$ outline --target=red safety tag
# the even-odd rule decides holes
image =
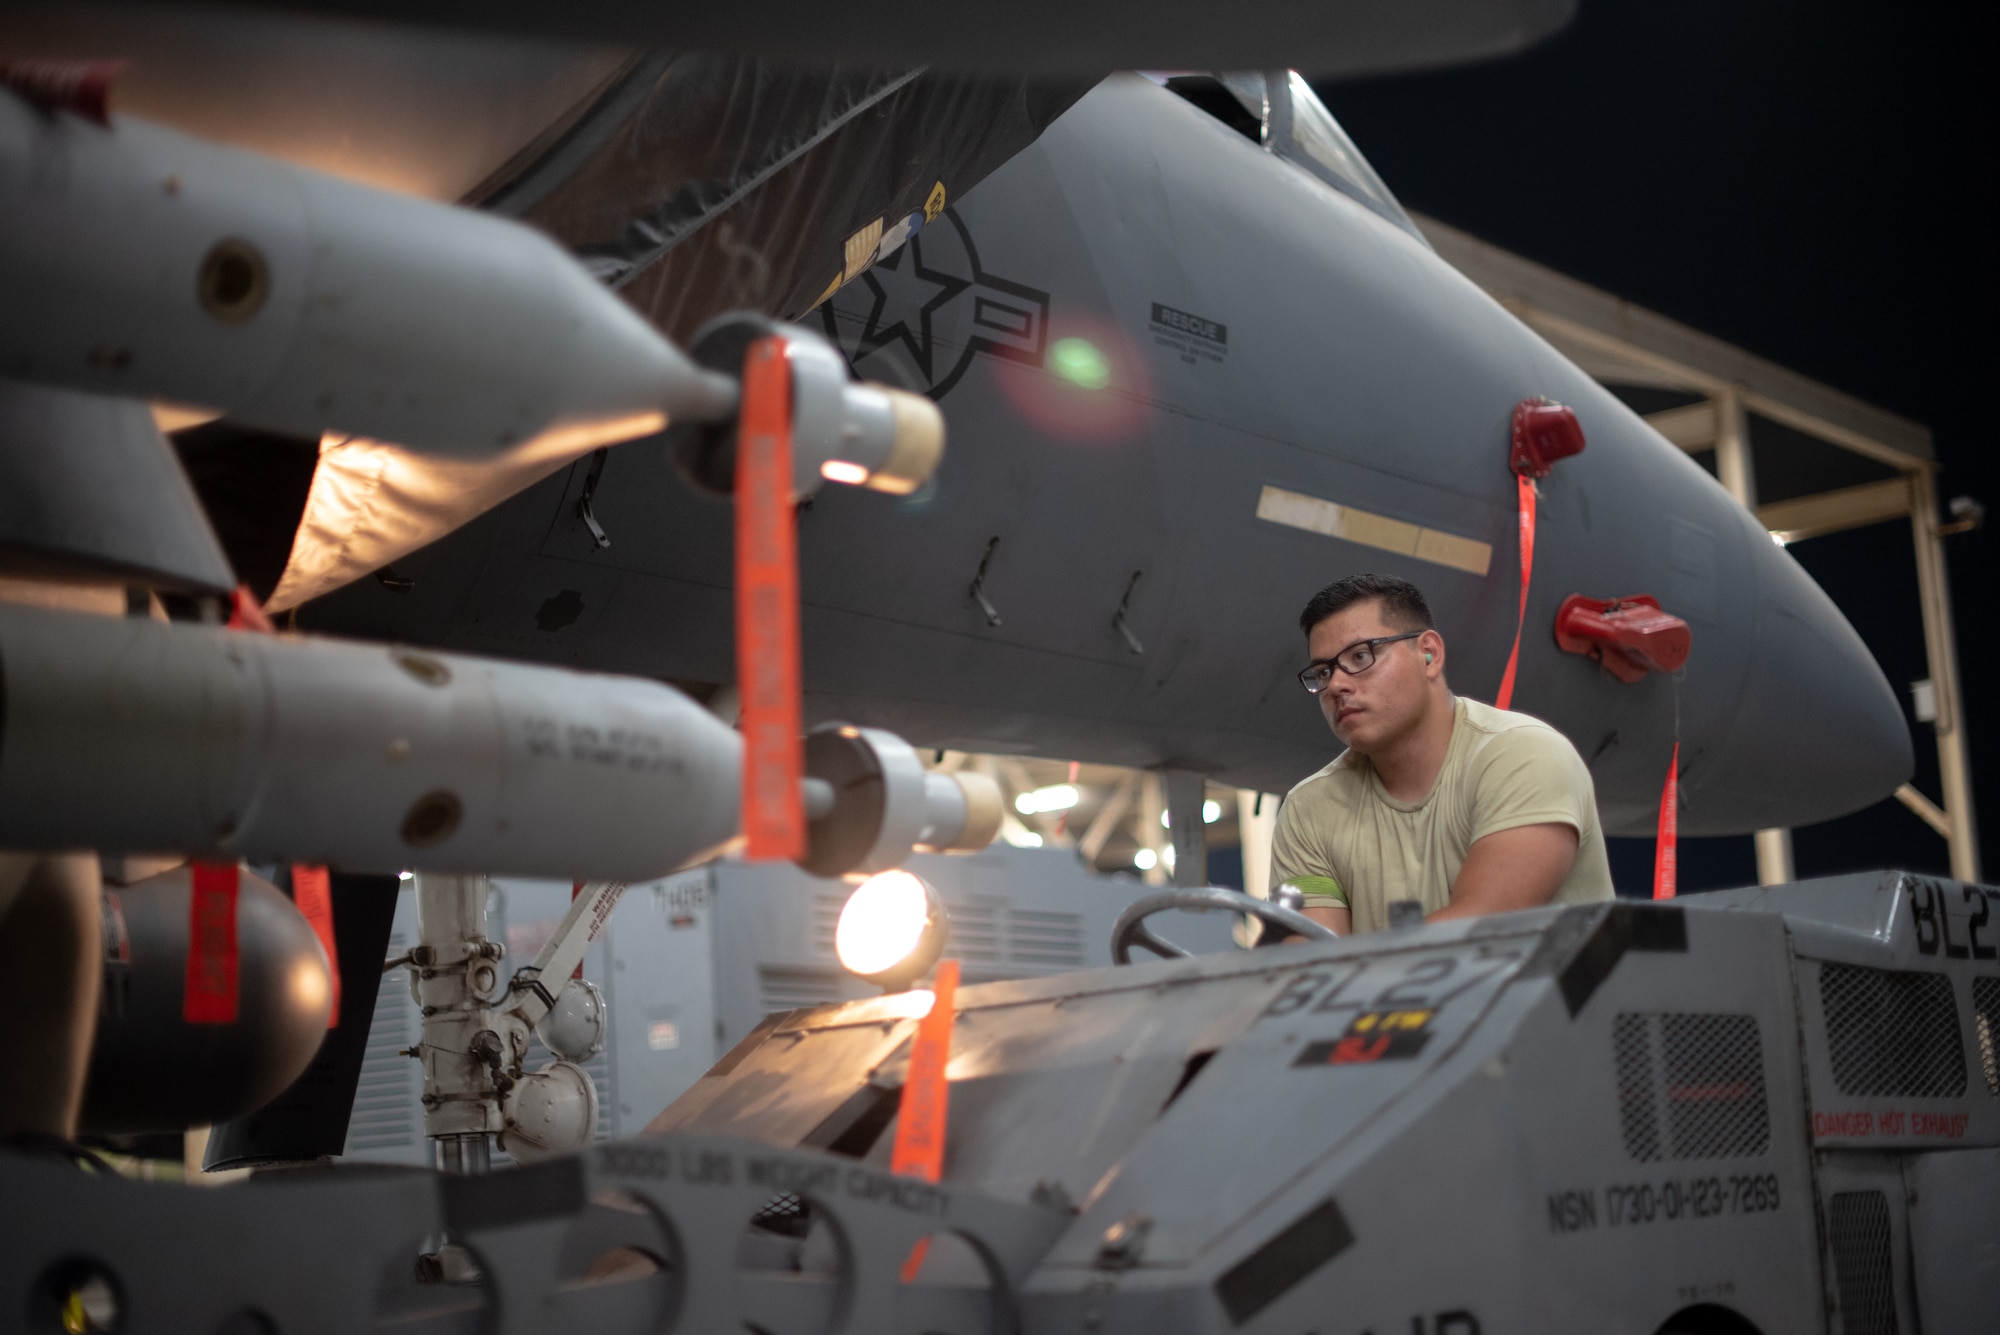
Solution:
[[[108,98],[112,83],[131,62],[122,59],[80,61],[45,59],[0,59],[0,87],[8,88],[46,111],[69,111],[100,126],[109,127]]]
[[[1656,859],[1653,898],[1658,899],[1675,898],[1677,877],[1677,810],[1678,744],[1676,739],[1661,798],[1656,839]]]
[[[891,1161],[891,1173],[916,1176],[927,1182],[938,1182],[942,1174],[948,1116],[948,1088],[946,1070],[955,1020],[955,993],[959,978],[959,961],[943,960],[936,968],[931,1009],[918,1023],[901,1094]],[[920,1239],[900,1270],[903,1283],[913,1282],[927,1253],[929,1237]]]
[[[275,627],[247,586],[240,584],[231,595],[229,616],[225,625],[232,629],[247,630],[263,633],[275,633]]]
[[[239,873],[237,865],[196,862],[191,864],[189,939],[182,1018],[190,1024],[231,1024],[237,1020],[239,967],[237,924]]]
[[[331,976],[331,1002],[327,1028],[338,1028],[341,1002],[341,982],[335,937],[329,873],[326,867],[295,864],[292,868],[292,891],[295,906],[312,927],[326,954]]]
[[[1519,503],[1520,597],[1516,632],[1495,702],[1496,707],[1504,710],[1510,708],[1515,685],[1521,639],[1524,627],[1532,573],[1536,520],[1536,493],[1534,480],[1524,474],[1516,474]]]
[[[795,860],[805,853],[805,821],[800,787],[803,767],[796,535],[793,505],[790,374],[783,341],[766,337],[750,345],[743,374],[735,490],[737,659],[744,752],[742,770],[742,821],[749,860]]]

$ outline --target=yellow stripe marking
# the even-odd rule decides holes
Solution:
[[[851,281],[871,264],[879,246],[884,229],[884,220],[879,217],[848,238],[844,246],[844,281]]]
[[[1261,493],[1255,515],[1261,519],[1484,576],[1490,571],[1492,544],[1425,527],[1266,484]]]

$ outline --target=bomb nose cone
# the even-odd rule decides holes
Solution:
[[[1758,594],[1756,637],[1739,700],[1724,740],[1710,761],[1688,768],[1683,829],[1690,834],[1719,833],[1820,822],[1863,808],[1891,795],[1913,770],[1912,740],[1898,698],[1874,658],[1842,614],[1786,551],[1760,542],[1753,560]]]
[[[327,958],[310,924],[276,887],[247,872],[240,873],[235,908],[235,1018],[225,1023],[191,1023],[185,1015],[192,891],[190,869],[184,866],[105,894],[107,963],[80,1125],[87,1131],[110,1133],[173,1131],[227,1121],[263,1106],[296,1081],[315,1057],[327,1033],[333,984]]]

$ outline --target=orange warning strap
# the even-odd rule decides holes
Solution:
[[[189,935],[182,1018],[190,1024],[232,1024],[237,1020],[239,966],[237,924],[239,876],[238,865],[195,862],[191,864]]]
[[[897,1132],[892,1149],[891,1172],[916,1175],[935,1183],[942,1175],[948,1092],[945,1073],[955,1018],[955,993],[959,978],[959,961],[946,959],[937,965],[931,1010],[918,1023],[899,1105]]]
[[[805,853],[805,821],[800,787],[803,759],[796,535],[793,506],[790,374],[784,343],[775,337],[753,342],[746,357],[742,383],[735,490],[737,661],[744,747],[741,800],[747,859],[792,861]]]
[[[891,1155],[891,1171],[935,1182],[941,1179],[948,1121],[948,1088],[946,1072],[955,1020],[955,994],[959,979],[959,961],[943,960],[936,967],[931,1010],[918,1022],[899,1104],[896,1133]],[[929,1238],[920,1239],[902,1267],[901,1277],[904,1283],[913,1282],[926,1256]]]
[[[290,871],[294,904],[312,927],[326,954],[331,976],[331,1003],[327,1027],[332,1030],[339,1025],[341,998],[341,982],[335,936],[329,872],[325,866],[295,864]]]
[[[1677,817],[1678,743],[1676,739],[1662,794],[1656,838],[1656,858],[1653,897],[1657,899],[1670,899],[1676,896],[1677,868]]]
[[[1524,627],[1532,573],[1536,520],[1536,493],[1534,481],[1524,473],[1517,476],[1520,546],[1520,593],[1516,632],[1495,702],[1496,708],[1510,709],[1515,686],[1521,640]]]

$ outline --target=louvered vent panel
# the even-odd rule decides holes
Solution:
[[[839,917],[846,901],[846,896],[821,894],[814,897],[813,906],[813,946],[816,952],[831,957],[836,956],[836,935]]]
[[[412,1005],[406,971],[399,969],[386,974],[379,986],[343,1154],[350,1155],[412,1148],[421,1141],[420,1063],[401,1054],[413,1042],[408,1032]],[[390,957],[403,954],[408,944],[404,933],[392,935],[389,949]]]
[[[999,965],[1004,957],[998,913],[992,902],[973,902],[950,907],[950,932],[945,953],[969,964]]]
[[[1639,1161],[1703,1159],[1762,1155],[1769,1148],[1770,1128],[1760,1036],[1756,1020],[1750,1015],[1666,1012],[1622,1012],[1613,1018],[1614,1059],[1621,1130],[1628,1155]]]
[[[760,999],[765,1014],[822,1005],[842,1000],[859,992],[858,988],[850,988],[848,976],[836,970],[763,965],[759,967]]]
[[[1009,908],[1007,913],[1008,935],[1008,961],[1012,966],[1040,970],[1059,971],[1083,968],[1085,961],[1082,916],[1074,913]]]
[[[2000,977],[1977,977],[1972,980],[1975,1026],[1983,1073],[1991,1093],[2000,1097],[2000,1053],[1996,1053],[1996,1046],[2000,1046]]]
[[[1897,1335],[1891,1227],[1887,1200],[1881,1191],[1835,1193],[1829,1202],[1828,1219],[1829,1241],[1834,1263],[1841,1335]]]
[[[1966,1068],[1952,988],[1948,978],[1939,973],[1890,971],[1844,964],[1821,963],[1820,988],[1830,1061],[1836,1086],[1842,1094],[1858,1097],[1958,1097],[1966,1092]]]

